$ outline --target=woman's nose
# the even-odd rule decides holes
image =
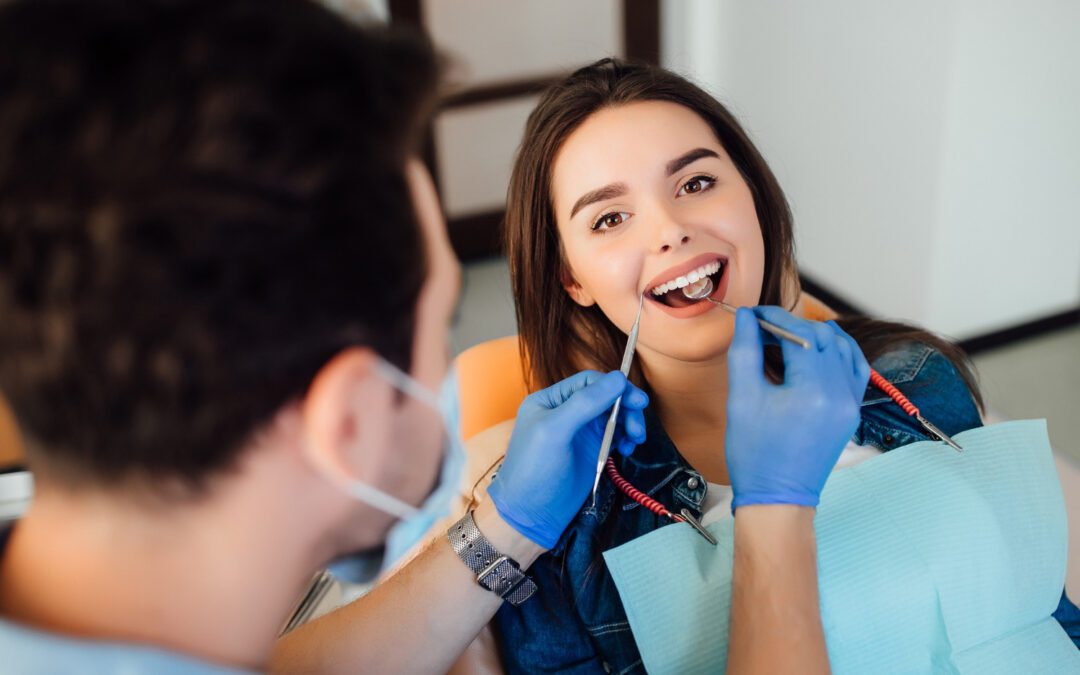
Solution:
[[[677,246],[667,243],[663,243],[660,248],[660,252],[667,252],[671,250]],[[689,235],[683,235],[678,243],[679,246],[687,244],[690,240]]]
[[[665,253],[683,246],[690,242],[691,238],[687,229],[677,222],[673,220],[669,220],[659,228],[658,237],[658,249],[660,253]]]

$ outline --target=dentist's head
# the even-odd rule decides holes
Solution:
[[[437,390],[447,367],[446,337],[459,279],[431,179],[415,156],[438,81],[437,59],[429,45],[415,37],[351,26],[313,3],[254,0],[247,2],[21,2],[0,10],[0,388],[17,414],[38,486],[35,508],[89,496],[148,516],[163,507],[280,519],[282,532],[305,528],[308,561],[316,564],[345,551],[380,545],[397,516],[338,487],[360,483],[409,506],[420,506],[437,480],[442,438],[438,414],[390,373],[396,368],[427,390]]]

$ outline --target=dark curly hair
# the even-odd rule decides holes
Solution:
[[[312,2],[277,0],[32,0],[0,8],[0,387],[16,412],[32,468],[73,484],[112,485],[122,481],[167,478],[198,489],[212,473],[227,469],[250,436],[287,402],[303,395],[314,374],[336,352],[352,344],[365,344],[406,369],[411,351],[416,301],[424,278],[423,243],[404,176],[404,161],[415,149],[433,101],[440,65],[429,43],[420,36],[352,25]]]

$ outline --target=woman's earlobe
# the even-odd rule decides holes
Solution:
[[[583,307],[589,307],[595,305],[595,299],[577,283],[564,287],[569,296],[574,300],[574,302]]]
[[[583,307],[589,307],[596,304],[595,300],[573,277],[568,271],[564,270],[560,274],[560,280],[563,287],[566,292],[575,303]]]

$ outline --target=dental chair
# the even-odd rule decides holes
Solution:
[[[0,470],[22,463],[22,450],[13,415],[5,400],[0,395]]]

